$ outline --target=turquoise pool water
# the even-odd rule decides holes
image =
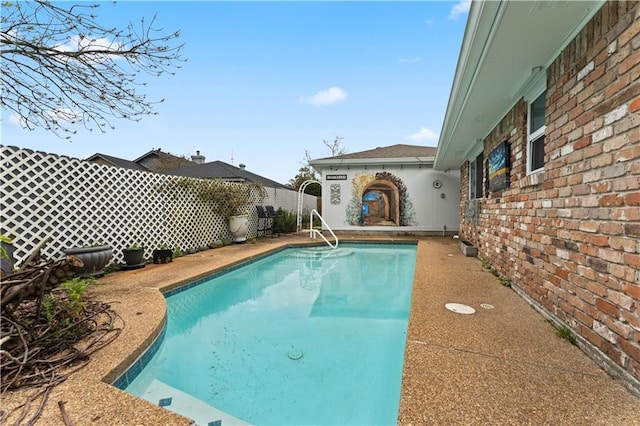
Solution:
[[[324,247],[309,247],[283,250],[167,296],[168,312],[165,332],[145,361],[141,371],[131,370],[119,386],[128,392],[194,419],[201,425],[223,425],[235,423],[294,425],[397,424],[404,351],[417,246],[406,244],[344,244],[336,250]]]

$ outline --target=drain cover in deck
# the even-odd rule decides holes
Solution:
[[[458,303],[448,303],[444,305],[448,310],[461,314],[471,314],[475,313],[475,309],[467,305],[462,304]]]

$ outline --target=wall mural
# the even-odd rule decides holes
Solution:
[[[371,226],[413,226],[418,225],[414,209],[405,185],[400,178],[388,172],[379,172],[375,174],[365,173],[356,174],[352,180],[352,191],[353,195],[347,206],[346,213],[346,220],[348,225]]]

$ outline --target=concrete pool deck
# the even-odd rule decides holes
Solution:
[[[498,279],[484,269],[477,258],[465,257],[459,250],[457,241],[449,237],[368,237],[340,235],[341,241],[372,239],[380,241],[418,240],[418,251],[406,348],[398,423],[403,425],[542,424],[565,425],[640,425],[640,400],[607,374],[576,347],[556,335],[553,327],[510,288],[501,285]],[[122,333],[115,341],[92,355],[90,363],[53,389],[37,425],[64,425],[58,405],[60,400],[74,425],[191,425],[192,421],[126,393],[108,384],[132,363],[163,326],[166,305],[159,289],[167,289],[207,275],[214,271],[283,246],[310,242],[307,233],[260,239],[254,244],[233,245],[181,257],[168,264],[150,265],[142,269],[108,273],[90,290],[96,298],[110,303],[122,319]],[[32,391],[8,393],[2,397],[2,411],[13,411],[5,423],[12,425],[21,412],[17,408]],[[460,303],[473,307],[476,312],[469,316],[446,310],[446,303]],[[37,410],[37,400],[31,404],[30,414]]]

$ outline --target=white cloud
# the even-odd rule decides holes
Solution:
[[[97,50],[102,51],[112,51],[116,52],[122,49],[122,45],[116,42],[113,42],[106,38],[91,38],[78,35],[69,36],[67,43],[55,46],[53,48],[65,52],[82,50],[89,51]]]
[[[412,58],[400,58],[398,61],[398,63],[416,63],[421,61],[421,57],[414,57]]]
[[[320,106],[324,105],[328,105],[343,101],[347,98],[347,93],[342,89],[338,87],[331,87],[331,88],[317,92],[316,94],[310,97],[306,98],[302,98],[299,100],[303,103],[308,103],[312,105]]]
[[[462,15],[468,13],[469,10],[471,5],[471,0],[462,0],[454,6],[451,10],[448,18],[451,20],[456,20]]]
[[[70,123],[77,123],[82,121],[82,116],[68,108],[58,108],[54,109],[43,111],[41,117],[49,121],[64,121]],[[15,113],[12,113],[7,119],[7,123],[13,127],[28,128],[29,121],[26,118]]]
[[[83,52],[88,53],[88,56],[84,56],[90,61],[96,63],[101,63],[106,62],[109,58],[113,59],[117,59],[117,56],[112,56],[101,52],[117,52],[122,50],[124,46],[119,43],[111,41],[106,38],[92,38],[75,35],[69,37],[66,43],[53,46],[53,49],[62,52]],[[61,61],[67,61],[66,57],[56,58]]]
[[[81,116],[72,110],[68,108],[58,108],[54,109],[44,112],[50,119],[56,121],[65,121],[71,123],[75,123],[81,121]]]
[[[15,127],[26,128],[27,126],[26,120],[22,117],[17,114],[13,113],[7,119],[8,124]]]
[[[431,130],[423,127],[417,132],[408,136],[407,139],[413,142],[422,142],[437,139],[437,135]]]

